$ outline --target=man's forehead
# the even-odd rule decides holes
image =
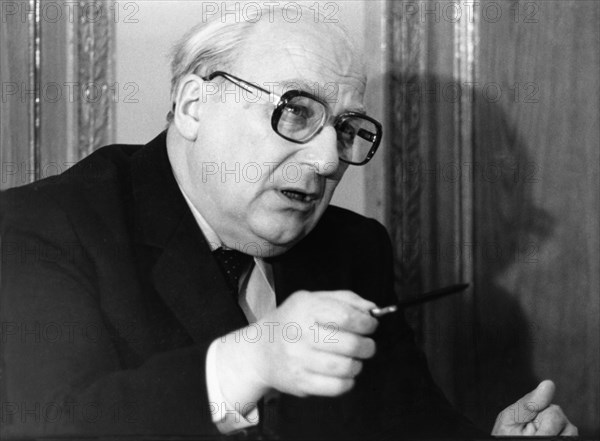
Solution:
[[[283,51],[289,61],[296,70],[300,72],[313,70],[324,76],[324,79],[330,79],[341,80],[348,83],[364,84],[364,75],[362,71],[362,67],[354,55],[344,48],[331,48],[325,52],[320,48],[315,48],[308,45],[301,45],[292,43],[286,45]]]
[[[243,73],[255,76],[261,81],[280,81],[284,87],[292,83],[299,84],[299,89],[312,89],[317,83],[321,89],[336,87],[355,89],[360,95],[364,89],[366,80],[364,75],[362,61],[354,52],[349,44],[342,39],[339,33],[333,33],[331,28],[309,23],[304,25],[299,23],[283,25],[268,23],[254,31],[245,42],[242,59],[239,64],[248,71]]]

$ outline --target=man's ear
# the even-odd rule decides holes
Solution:
[[[183,137],[192,142],[196,140],[199,125],[201,121],[202,107],[205,102],[203,99],[203,79],[194,74],[187,74],[181,81],[175,98],[174,121],[176,127]]]

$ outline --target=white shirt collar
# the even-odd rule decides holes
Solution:
[[[223,244],[217,233],[212,228],[187,196],[181,185],[177,182],[178,186],[197,223],[210,247],[211,252],[216,250],[221,247],[228,248],[227,246]],[[264,277],[268,282],[271,288],[274,286],[274,281],[270,265],[265,262],[262,258],[254,257],[254,261]]]
[[[222,242],[215,231],[211,227],[205,219],[193,204],[186,194],[182,186],[177,182],[180,190],[196,221],[209,245],[212,252],[223,246]]]

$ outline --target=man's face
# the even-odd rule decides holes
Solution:
[[[254,255],[270,256],[284,252],[309,233],[323,214],[347,166],[338,159],[336,132],[329,121],[318,135],[306,144],[299,144],[283,139],[271,128],[271,116],[275,105],[263,92],[261,100],[224,79],[217,93],[206,97],[199,112],[200,126],[196,142],[187,148],[186,154],[188,178],[186,191],[191,200],[226,245]],[[241,51],[242,56],[229,73],[281,95],[289,89],[303,89],[327,101],[332,115],[336,116],[345,111],[361,109],[365,84],[361,65],[354,60],[346,43],[339,38],[323,32],[318,24],[287,23],[278,25],[266,24],[254,32]]]

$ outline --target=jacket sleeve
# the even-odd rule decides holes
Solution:
[[[58,205],[38,192],[15,192],[0,194],[1,285],[0,297],[1,343],[0,352],[0,397],[2,408],[2,423],[0,438],[51,436],[160,435],[190,434],[216,436],[218,432],[212,422],[205,381],[205,358],[210,341],[155,353],[132,368],[124,362],[115,340],[123,330],[114,330],[103,317],[101,301],[94,287],[95,270],[87,250],[83,250],[67,216]]]

